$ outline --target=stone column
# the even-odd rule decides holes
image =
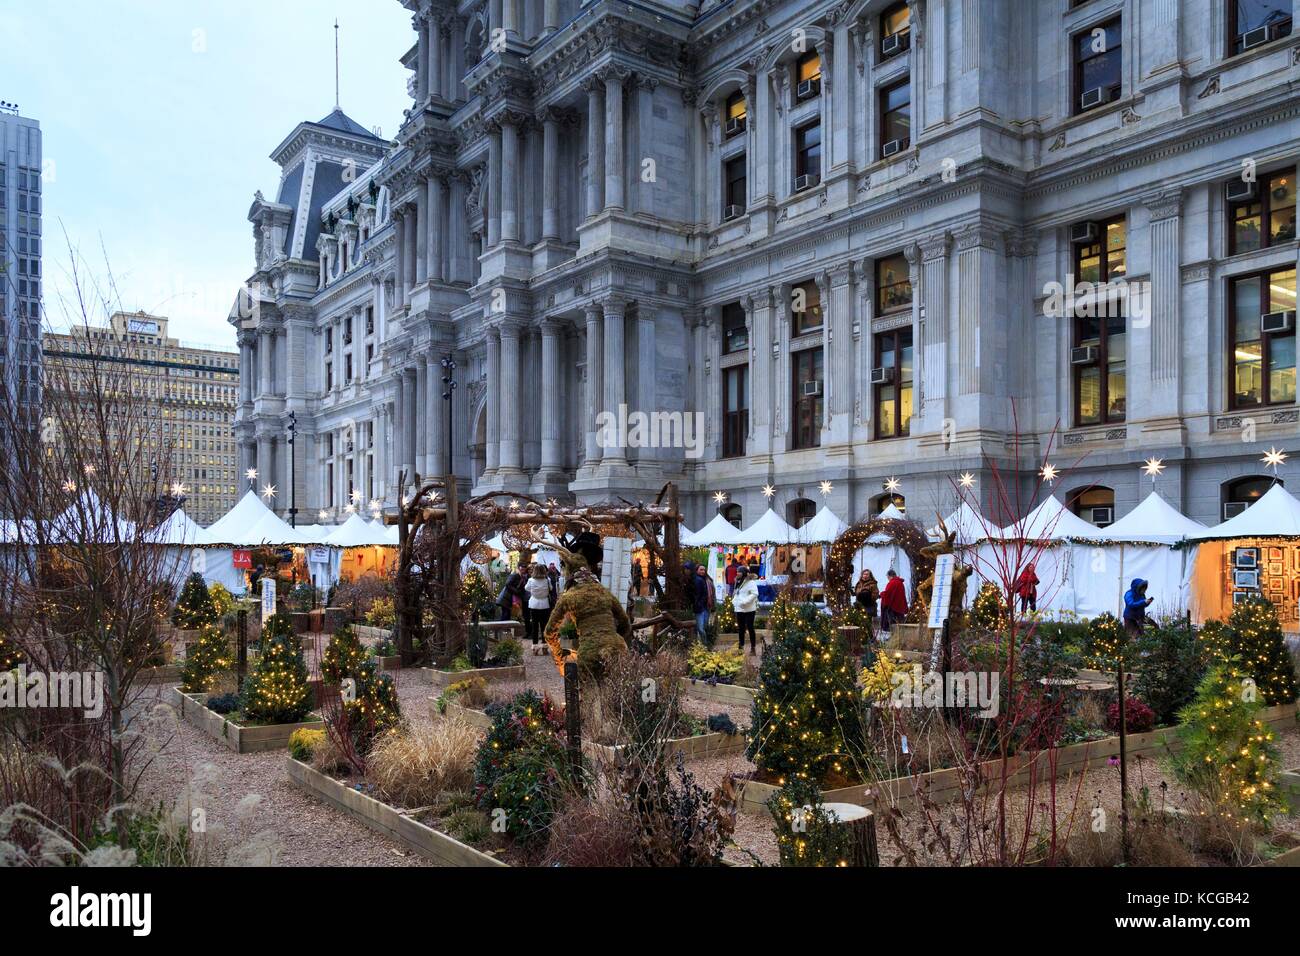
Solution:
[[[470,239],[467,232],[466,213],[466,175],[457,171],[450,179],[450,204],[448,212],[448,236],[449,248],[448,253],[449,273],[448,278],[453,282],[468,282],[471,274],[469,257],[470,249]]]
[[[869,385],[870,370],[875,367],[873,324],[875,308],[875,267],[873,259],[865,259],[858,264],[858,281],[857,286],[859,301],[858,321],[860,326],[856,352],[857,374],[861,389],[857,392],[855,420],[857,424],[868,426],[868,436],[872,433],[870,427],[873,414],[871,389]]]
[[[417,423],[416,404],[416,371],[412,368],[406,368],[402,372],[405,384],[403,395],[404,405],[402,412],[402,456],[403,466],[410,480],[417,467],[415,436]]]
[[[626,400],[625,381],[625,326],[626,302],[619,297],[610,297],[603,302],[604,318],[604,403],[601,409],[617,416]],[[627,464],[626,451],[623,447],[608,447],[603,450],[602,464],[608,466],[622,466]]]
[[[444,75],[446,71],[441,68],[444,60],[442,27],[439,15],[430,15],[427,20],[427,25],[429,37],[427,67],[430,92],[434,96],[445,97]]]
[[[522,450],[520,428],[520,404],[521,400],[520,383],[520,344],[521,328],[517,322],[509,320],[500,323],[500,362],[501,368],[499,384],[500,396],[500,475],[517,475],[522,473]]]
[[[542,236],[544,240],[556,240],[560,239],[559,226],[559,160],[558,156],[559,118],[554,110],[548,108],[543,117],[543,215]]]
[[[427,204],[428,214],[427,244],[428,254],[427,275],[432,282],[442,283],[446,277],[444,265],[446,226],[446,182],[440,175],[431,175],[427,182],[428,194]]]
[[[758,203],[772,199],[772,157],[774,129],[778,118],[773,98],[772,84],[765,79],[755,76],[749,85],[753,98],[747,102],[747,108],[750,112],[747,134],[747,151],[753,155],[750,164],[752,172],[751,194]]]
[[[750,432],[752,439],[747,450],[751,456],[771,454],[771,428],[773,401],[771,392],[773,379],[772,324],[775,290],[770,287],[759,291],[747,302],[746,309],[749,316],[750,366]],[[720,409],[714,414],[722,414]]]
[[[656,310],[643,303],[638,306],[636,317],[637,390],[636,399],[636,410],[651,415],[660,410],[657,398],[657,343]],[[658,458],[663,454],[658,448],[646,447],[636,451],[637,461],[644,462]]]
[[[405,304],[405,255],[404,251],[406,234],[403,214],[400,209],[393,209],[392,222],[395,240],[395,252],[394,261],[395,271],[394,308],[399,309]]]
[[[508,115],[502,118],[500,135],[501,139],[501,167],[500,234],[502,242],[517,243],[520,237],[518,200],[519,160],[520,156],[517,124],[512,116]]]
[[[828,330],[826,363],[829,392],[827,401],[832,443],[845,443],[851,440],[853,397],[856,392],[853,363],[853,341],[852,337],[853,309],[852,266],[847,264],[833,270],[829,276],[830,283],[829,314],[824,320]]]
[[[429,248],[430,244],[429,211],[429,183],[417,183],[416,196],[416,215],[414,226],[416,234],[414,279],[415,285],[421,285],[427,282],[428,278]]]
[[[594,467],[601,460],[601,450],[597,441],[596,419],[603,397],[603,310],[599,304],[593,303],[585,307],[586,347],[586,392],[584,398],[586,413],[586,465]]]
[[[1143,199],[1150,216],[1150,242],[1151,258],[1149,295],[1143,296],[1132,286],[1127,307],[1129,334],[1127,364],[1130,387],[1143,377],[1137,371],[1144,352],[1150,372],[1148,400],[1140,405],[1133,403],[1141,396],[1130,393],[1128,405],[1129,418],[1173,418],[1180,414],[1181,377],[1181,229],[1182,195],[1180,189],[1174,188]],[[1143,347],[1144,337],[1149,345]]]
[[[415,368],[416,383],[413,403],[414,409],[413,417],[415,429],[415,468],[423,475],[427,474],[427,425],[425,412],[427,408],[428,374],[426,359],[417,356]]]
[[[430,68],[427,15],[417,14],[412,18],[418,36],[415,75],[416,82],[415,99],[417,104],[422,104],[428,98],[431,73]]]
[[[654,77],[641,75],[635,81],[636,96],[635,101],[636,118],[635,129],[635,142],[631,148],[633,156],[638,158],[633,162],[634,204],[637,212],[653,214],[654,210],[654,192],[657,182],[646,180],[642,173],[642,164],[646,158],[654,158],[655,163],[659,162],[656,139],[654,133],[654,101],[659,80]]]
[[[625,152],[624,101],[623,95],[626,72],[617,68],[609,68],[604,73],[605,90],[606,140],[605,148],[606,184],[605,209],[625,210],[625,181],[624,174]]]
[[[485,476],[496,476],[500,465],[501,411],[501,336],[496,326],[488,329],[486,337],[486,373],[487,383],[486,416],[486,459]]]
[[[952,239],[951,234],[944,232],[925,238],[921,244],[922,270],[922,291],[924,311],[922,342],[923,366],[920,373],[923,383],[922,404],[917,406],[923,411],[923,428],[931,432],[939,430],[948,412],[947,394],[948,300],[948,260]]]
[[[487,248],[495,248],[501,240],[503,204],[502,146],[503,142],[502,129],[501,125],[494,125],[489,132],[488,185],[488,227]]]
[[[558,28],[559,12],[559,0],[544,0],[544,21],[543,30],[544,36],[554,32]]]
[[[598,216],[605,207],[605,102],[604,85],[598,77],[592,76],[586,82],[588,104],[587,121],[587,146],[588,152],[587,175],[587,216]]]
[[[542,359],[541,382],[542,403],[541,426],[541,468],[543,472],[558,472],[564,469],[562,430],[561,394],[563,387],[560,380],[560,349],[562,342],[563,324],[552,320],[545,320],[541,326]]]
[[[260,363],[259,378],[260,395],[273,394],[273,341],[274,329],[259,329],[259,339],[258,350]]]
[[[517,0],[502,0],[502,28],[509,37],[517,37],[519,32],[519,13],[517,5]]]
[[[400,372],[395,376],[395,394],[392,419],[390,423],[389,442],[391,446],[391,456],[393,460],[389,462],[390,478],[396,482],[396,471],[405,467],[404,454],[404,430],[408,413],[405,407],[405,375]]]

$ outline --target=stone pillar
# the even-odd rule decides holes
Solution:
[[[488,185],[488,227],[487,248],[495,248],[501,240],[502,214],[503,210],[502,195],[503,184],[502,165],[502,129],[498,124],[489,130]]]
[[[401,374],[404,379],[401,439],[401,457],[402,465],[410,481],[417,466],[415,443],[416,417],[416,371],[412,368],[405,368]]]
[[[830,421],[832,443],[845,443],[851,440],[853,401],[856,390],[853,362],[854,354],[852,344],[853,307],[852,266],[845,264],[830,273],[829,316],[825,317],[827,340],[826,366],[829,391],[826,402]]]
[[[439,476],[446,474],[446,449],[445,402],[442,398],[441,367],[438,357],[431,350],[426,359],[426,398],[425,413],[426,423],[425,430],[428,436],[427,455],[427,467],[429,475]]]
[[[430,15],[427,20],[427,27],[429,36],[427,66],[427,74],[429,78],[429,90],[432,95],[439,97],[445,97],[445,72],[442,68],[444,60],[442,27],[439,15]]]
[[[619,297],[610,297],[603,302],[604,318],[604,403],[601,409],[617,416],[626,400],[625,381],[625,326],[626,302]],[[608,447],[603,449],[602,465],[622,466],[627,464],[626,451],[623,447]]]
[[[413,224],[416,234],[414,279],[415,285],[422,285],[428,281],[428,270],[430,238],[429,218],[429,188],[427,183],[417,183],[416,194],[416,218]]]
[[[274,329],[259,329],[259,341],[258,350],[260,362],[259,380],[260,394],[265,395],[273,394],[273,343]]]
[[[875,260],[867,258],[859,262],[857,288],[859,300],[858,322],[860,326],[856,352],[857,374],[860,385],[856,400],[855,423],[868,426],[868,435],[872,434],[871,423],[873,414],[871,390],[869,384],[871,369],[875,367],[874,350],[874,336],[872,330],[875,308]]]
[[[488,329],[486,337],[486,372],[487,384],[486,417],[486,459],[485,476],[496,476],[500,463],[499,457],[501,430],[501,336],[496,326]]]
[[[559,12],[559,0],[544,0],[544,21],[543,30],[544,36],[554,32],[558,28]]]
[[[428,216],[427,241],[428,258],[427,273],[431,282],[442,283],[446,277],[444,265],[446,226],[446,182],[440,175],[431,175],[427,183],[428,196],[427,203]]]
[[[617,68],[609,68],[604,73],[605,91],[606,139],[605,150],[606,182],[605,209],[625,210],[625,181],[624,174],[625,152],[625,140],[623,91],[626,72]]]
[[[948,412],[947,394],[948,304],[948,259],[952,238],[950,233],[944,232],[925,238],[920,245],[922,276],[921,283],[924,320],[922,324],[921,346],[922,366],[920,373],[922,384],[922,402],[915,406],[922,412],[922,428],[930,432],[938,432]],[[914,356],[918,353],[914,346]]]
[[[517,0],[502,0],[502,28],[509,37],[517,37],[519,32],[519,11],[517,5]]]
[[[750,366],[750,441],[747,449],[751,457],[771,455],[771,426],[774,401],[772,395],[773,379],[772,330],[775,290],[770,287],[756,293],[745,305],[749,316]],[[720,408],[713,413],[721,414]]]
[[[587,146],[588,152],[587,175],[587,213],[589,217],[598,215],[603,211],[605,203],[605,103],[604,84],[597,76],[588,77],[586,85],[588,102],[587,125]]]
[[[554,110],[547,109],[543,117],[543,207],[542,236],[544,240],[556,240],[560,239],[559,224],[559,142],[559,119]]]
[[[394,259],[395,271],[394,308],[399,309],[403,307],[406,301],[405,254],[406,232],[403,212],[399,209],[394,209],[392,218],[395,240],[395,255]]]
[[[393,407],[393,416],[390,423],[389,442],[391,446],[390,477],[396,482],[396,471],[405,467],[404,454],[404,442],[403,437],[407,414],[405,406],[405,376],[400,371],[395,377],[395,395]]]
[[[603,311],[600,305],[593,303],[585,307],[586,347],[586,392],[584,396],[586,435],[586,465],[594,467],[601,460],[601,450],[597,441],[596,419],[603,397]]]
[[[631,148],[633,156],[638,158],[633,163],[633,175],[635,208],[637,212],[654,214],[654,192],[657,182],[647,181],[642,174],[642,164],[647,157],[659,163],[654,132],[654,99],[659,82],[657,78],[648,76],[637,76],[635,83],[636,96],[634,107],[636,111],[635,142]]]
[[[636,315],[636,339],[637,377],[636,410],[651,415],[660,410],[657,398],[657,344],[656,311],[644,303],[639,305]],[[663,453],[655,447],[644,447],[636,452],[637,460],[642,463],[659,458]]]
[[[518,201],[519,164],[520,155],[518,129],[513,117],[507,116],[501,120],[501,170],[500,231],[501,241],[509,243],[517,243],[520,238]]]
[[[466,179],[464,173],[452,174],[450,181],[450,204],[448,212],[448,236],[449,248],[448,253],[449,273],[448,278],[453,282],[469,282],[471,276],[469,256],[470,250],[470,239],[467,232],[466,213]]]
[[[1143,355],[1149,369],[1149,397],[1139,405],[1140,395],[1131,392],[1127,406],[1130,418],[1175,418],[1180,415],[1181,394],[1181,240],[1182,191],[1174,188],[1143,199],[1150,215],[1150,295],[1142,296],[1131,289],[1128,304],[1128,381],[1130,389],[1143,377],[1138,371]]]
[[[500,323],[500,377],[499,381],[500,467],[501,476],[522,474],[522,450],[520,430],[520,405],[522,396],[520,390],[520,327],[516,322],[508,320]]]
[[[541,468],[544,473],[558,472],[564,469],[561,400],[563,386],[560,380],[560,350],[562,342],[563,324],[552,320],[546,320],[541,324],[542,360],[541,383],[542,411],[541,418]]]
[[[414,449],[415,468],[423,475],[427,474],[427,424],[425,420],[425,412],[427,405],[428,376],[426,361],[417,355],[415,369],[416,383],[413,401]]]
[[[255,485],[255,489],[259,494],[263,485],[275,482],[272,467],[271,438],[264,434],[259,434],[256,439],[256,462],[255,466],[258,474],[258,479]]]
[[[415,100],[417,105],[423,104],[428,97],[431,73],[430,68],[427,15],[417,14],[413,19],[414,26],[417,32],[417,54],[415,68]]]

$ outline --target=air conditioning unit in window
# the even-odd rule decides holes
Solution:
[[[794,192],[800,192],[809,189],[815,186],[819,183],[819,174],[806,174],[796,178],[794,185]]]
[[[907,146],[908,141],[905,139],[895,139],[885,143],[882,149],[882,153],[884,157],[889,157],[899,152]]]
[[[893,383],[895,369],[891,367],[873,368],[870,374],[870,383],[873,385],[887,385]]]
[[[743,206],[733,204],[725,207],[722,218],[724,222],[732,220],[741,216],[743,212]]]
[[[1095,242],[1098,237],[1098,225],[1094,222],[1089,221],[1077,223],[1071,226],[1070,231],[1070,242],[1073,244],[1082,244]]]
[[[896,55],[905,51],[909,48],[910,42],[910,31],[904,31],[884,37],[882,44],[882,56],[889,57]]]
[[[802,394],[809,397],[814,396],[818,396],[822,394],[822,381],[808,381],[803,384]]]
[[[1071,364],[1076,365],[1090,364],[1096,361],[1098,357],[1098,347],[1095,345],[1076,347],[1071,350]]]
[[[811,79],[800,82],[797,87],[796,94],[797,98],[801,100],[817,95],[820,91],[821,85],[820,77],[816,77]]]
[[[725,127],[725,134],[728,136],[733,136],[743,132],[746,128],[746,117],[737,117],[728,120]]]
[[[1225,199],[1230,202],[1237,202],[1255,200],[1257,193],[1257,183],[1239,179],[1235,179],[1225,184]]]
[[[1261,316],[1261,333],[1280,333],[1287,332],[1294,328],[1295,322],[1295,311],[1288,310],[1268,313]]]
[[[1111,92],[1109,87],[1098,87],[1084,92],[1081,97],[1081,108],[1087,110],[1102,105],[1110,101],[1111,97]]]
[[[1224,502],[1222,508],[1222,512],[1223,520],[1227,520],[1243,513],[1248,507],[1248,502]]]
[[[1101,526],[1113,523],[1113,507],[1107,506],[1100,506],[1090,508],[1091,516],[1091,521],[1094,525]]]
[[[1270,31],[1268,26],[1264,26],[1248,31],[1240,35],[1239,39],[1243,50],[1252,48],[1267,42],[1270,38]]]

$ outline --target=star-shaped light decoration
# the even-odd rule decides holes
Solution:
[[[509,504],[509,510],[515,511],[520,509],[520,503],[516,500],[512,500]]]
[[[184,497],[188,489],[183,482],[176,482],[171,485],[171,492],[172,496],[177,498]]]
[[[355,514],[357,509],[355,505],[351,503],[345,506],[345,512],[350,515]]]
[[[892,492],[897,492],[901,487],[901,482],[895,477],[891,477],[884,482],[883,486],[885,491]]]
[[[267,483],[269,484],[264,485],[261,493],[263,497],[269,500],[276,496],[277,490],[274,485]]]
[[[258,475],[256,468],[249,468],[245,474],[245,478],[251,482],[256,482]]]
[[[1153,481],[1162,473],[1165,468],[1161,459],[1153,457],[1146,460],[1142,468],[1142,472],[1146,477],[1150,477]]]
[[[440,501],[442,497],[442,493],[436,491],[431,494],[431,502],[436,503]]]
[[[66,479],[62,486],[63,491],[70,493],[75,493],[77,485],[70,479]]]
[[[83,469],[85,475],[89,476],[93,476],[96,472],[96,466],[93,464],[86,464]]]
[[[1058,469],[1050,463],[1045,462],[1039,472],[1039,477],[1050,484],[1058,477],[1059,473]]]
[[[771,484],[765,484],[762,489],[762,495],[770,501],[774,496],[777,490]]]
[[[825,497],[830,495],[834,486],[830,480],[822,480],[819,484],[820,493]]]
[[[554,508],[558,507],[558,501],[553,497],[547,499],[547,507]]]
[[[713,495],[713,499],[718,506],[725,504],[728,495],[720,490]]]
[[[959,484],[963,490],[969,490],[975,485],[976,480],[973,474],[969,472],[965,472],[960,475]]]
[[[1284,464],[1289,455],[1284,451],[1270,447],[1269,451],[1265,454],[1261,460],[1263,464],[1273,469],[1275,476],[1279,467]]]
[[[369,507],[372,512],[378,513],[382,511],[382,502],[378,499],[372,499],[369,503]]]
[[[318,517],[321,522],[323,522],[328,519],[328,511],[322,508],[318,513]]]

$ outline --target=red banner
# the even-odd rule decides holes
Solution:
[[[252,566],[251,556],[251,552],[246,550],[236,550],[232,552],[233,562],[233,566],[238,569],[246,569],[251,570]]]

